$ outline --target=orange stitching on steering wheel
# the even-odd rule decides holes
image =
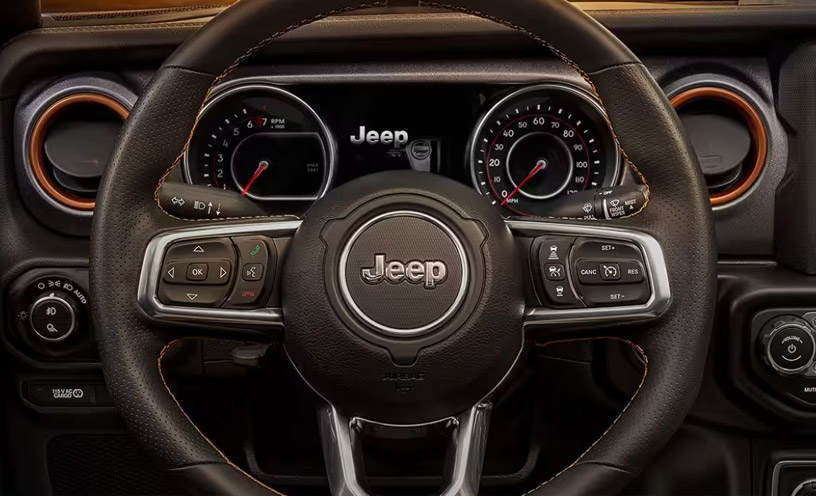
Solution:
[[[163,372],[163,360],[170,351],[183,340],[176,339],[164,346],[160,353],[157,361],[159,375],[164,386],[168,393],[179,409],[182,414],[195,429],[204,440],[209,444],[224,461],[227,464],[262,487],[279,496],[286,496],[261,482],[238,466],[230,460],[224,454],[198,427],[187,414],[168,385]]]
[[[277,38],[301,27],[333,15],[374,7],[381,7],[388,4],[384,1],[377,1],[344,8],[317,15],[286,27],[262,40],[256,44],[239,57],[214,79],[199,109],[199,113],[181,152],[173,163],[160,178],[154,192],[154,199],[160,210],[167,215],[180,220],[196,222],[236,220],[260,218],[291,218],[296,216],[272,216],[227,217],[214,219],[187,219],[174,216],[164,209],[159,198],[159,190],[170,173],[180,164],[196,130],[203,107],[217,85],[230,76],[234,70],[244,62]],[[635,217],[648,206],[650,199],[650,187],[645,177],[628,156],[621,145],[606,112],[606,108],[594,84],[588,74],[575,62],[560,50],[539,36],[522,27],[478,11],[431,1],[420,1],[420,4],[452,11],[464,13],[492,21],[515,30],[529,37],[546,48],[580,74],[589,86],[604,111],[603,117],[627,166],[635,173],[646,188],[645,202],[638,210],[621,218]],[[574,220],[585,220],[572,217],[557,217],[547,216],[551,219]],[[241,2],[240,0],[228,8],[233,8]]]
[[[643,349],[638,345],[629,340],[620,337],[610,336],[608,337],[601,337],[583,338],[559,340],[541,343],[536,342],[534,346],[541,347],[546,347],[550,345],[557,344],[598,340],[612,340],[622,342],[630,346],[639,354],[643,361],[644,365],[644,371],[640,383],[630,399],[612,423],[601,435],[598,439],[594,442],[574,461],[567,467],[554,475],[549,479],[522,495],[527,496],[533,493],[567,471],[578,465],[589,452],[593,448],[606,436],[622,417],[631,405],[641,390],[645,383],[648,372],[648,357]]]

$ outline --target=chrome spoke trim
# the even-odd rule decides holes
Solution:
[[[516,236],[534,237],[551,235],[582,237],[615,242],[620,241],[634,244],[640,249],[650,285],[651,295],[647,302],[642,304],[596,307],[568,308],[530,307],[525,310],[524,327],[545,327],[590,324],[597,325],[649,320],[660,317],[669,306],[672,298],[664,253],[658,241],[649,234],[635,229],[612,227],[587,223],[568,223],[543,219],[532,220],[516,219],[506,219],[506,225]]]
[[[221,223],[164,232],[154,237],[148,245],[145,251],[138,288],[137,298],[141,306],[148,315],[155,319],[183,323],[198,323],[208,325],[245,325],[263,327],[274,326],[283,327],[283,315],[280,308],[263,308],[246,310],[166,305],[159,300],[157,294],[165,254],[169,246],[174,243],[187,240],[201,240],[242,235],[265,235],[271,237],[285,237],[294,234],[302,223],[299,219],[262,222],[232,223],[227,224]]]
[[[374,432],[383,437],[397,438],[418,437],[431,430],[443,430],[450,434],[450,448],[453,452],[453,462],[445,476],[444,489],[440,496],[476,496],[478,492],[487,442],[490,414],[493,404],[485,402],[476,405],[462,414],[423,424],[407,425],[395,425],[369,421],[358,417],[352,418],[345,417],[332,406],[327,404],[319,412],[318,418],[324,456],[332,496],[369,496],[363,484],[362,448],[359,439],[366,432]]]

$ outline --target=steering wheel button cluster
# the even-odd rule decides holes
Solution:
[[[533,268],[535,266],[534,280],[549,305],[555,308],[571,308],[626,305],[647,303],[652,295],[651,287],[644,271],[644,261],[640,249],[630,243],[591,238],[575,238],[556,236],[543,236],[535,239],[532,245]]]
[[[277,258],[277,254],[273,243],[268,243],[265,237],[259,236],[245,236],[231,238],[238,251],[239,259],[240,275],[237,279],[226,305],[242,307],[257,304],[266,288],[269,274],[274,274]]]
[[[240,307],[255,306],[268,291],[274,280],[277,253],[271,240],[259,235],[248,236],[212,238],[174,243],[167,248],[163,262],[161,276],[156,295],[159,301],[166,305],[216,308],[221,307]],[[236,275],[232,267],[238,267]]]
[[[643,271],[643,265],[638,261],[617,261],[611,262],[587,260],[579,260],[575,265],[575,269],[578,281],[582,284],[596,285],[597,284],[634,284],[643,282],[644,278]]]
[[[533,265],[536,269],[537,275],[536,279],[546,299],[551,305],[562,308],[584,307],[583,303],[575,294],[568,278],[569,255],[575,238],[558,236],[544,236],[536,239],[532,246]]]

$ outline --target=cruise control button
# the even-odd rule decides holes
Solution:
[[[586,286],[579,288],[584,301],[591,306],[611,306],[629,304],[638,304],[647,302],[651,294],[647,284],[629,285],[617,285],[608,285]]]
[[[641,283],[645,278],[643,265],[639,262],[635,261],[622,261],[618,263],[620,270],[620,283]]]
[[[577,275],[578,281],[582,284],[600,284],[604,282],[600,275],[599,263],[595,261],[583,261],[583,260],[576,263],[575,272]]]
[[[593,240],[588,238],[579,238],[576,242],[573,251],[573,260],[588,259],[593,259],[606,262],[616,262],[620,260],[641,261],[642,257],[640,250],[635,246],[631,244],[622,242]]]
[[[174,285],[161,285],[158,292],[158,297],[161,302],[165,304],[189,306],[210,306],[215,307],[220,305],[226,295],[228,288],[224,286]]]
[[[207,278],[208,270],[208,265],[205,263],[196,263],[188,265],[186,273],[187,280],[192,281],[203,281]]]
[[[599,273],[602,280],[607,281],[617,281],[621,279],[621,275],[620,266],[615,263],[600,263],[599,266]]]

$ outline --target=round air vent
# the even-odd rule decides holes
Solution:
[[[681,92],[672,98],[671,102],[678,114],[694,148],[708,187],[711,204],[716,207],[728,204],[747,192],[759,178],[765,165],[767,156],[767,135],[764,123],[755,107],[739,94],[731,90],[719,87],[696,87]]]
[[[66,208],[82,211],[92,211],[95,205],[95,199],[100,180],[111,154],[123,122],[129,115],[128,109],[113,98],[95,93],[75,93],[57,100],[45,109],[34,123],[29,144],[29,162],[34,178],[41,191]]]

